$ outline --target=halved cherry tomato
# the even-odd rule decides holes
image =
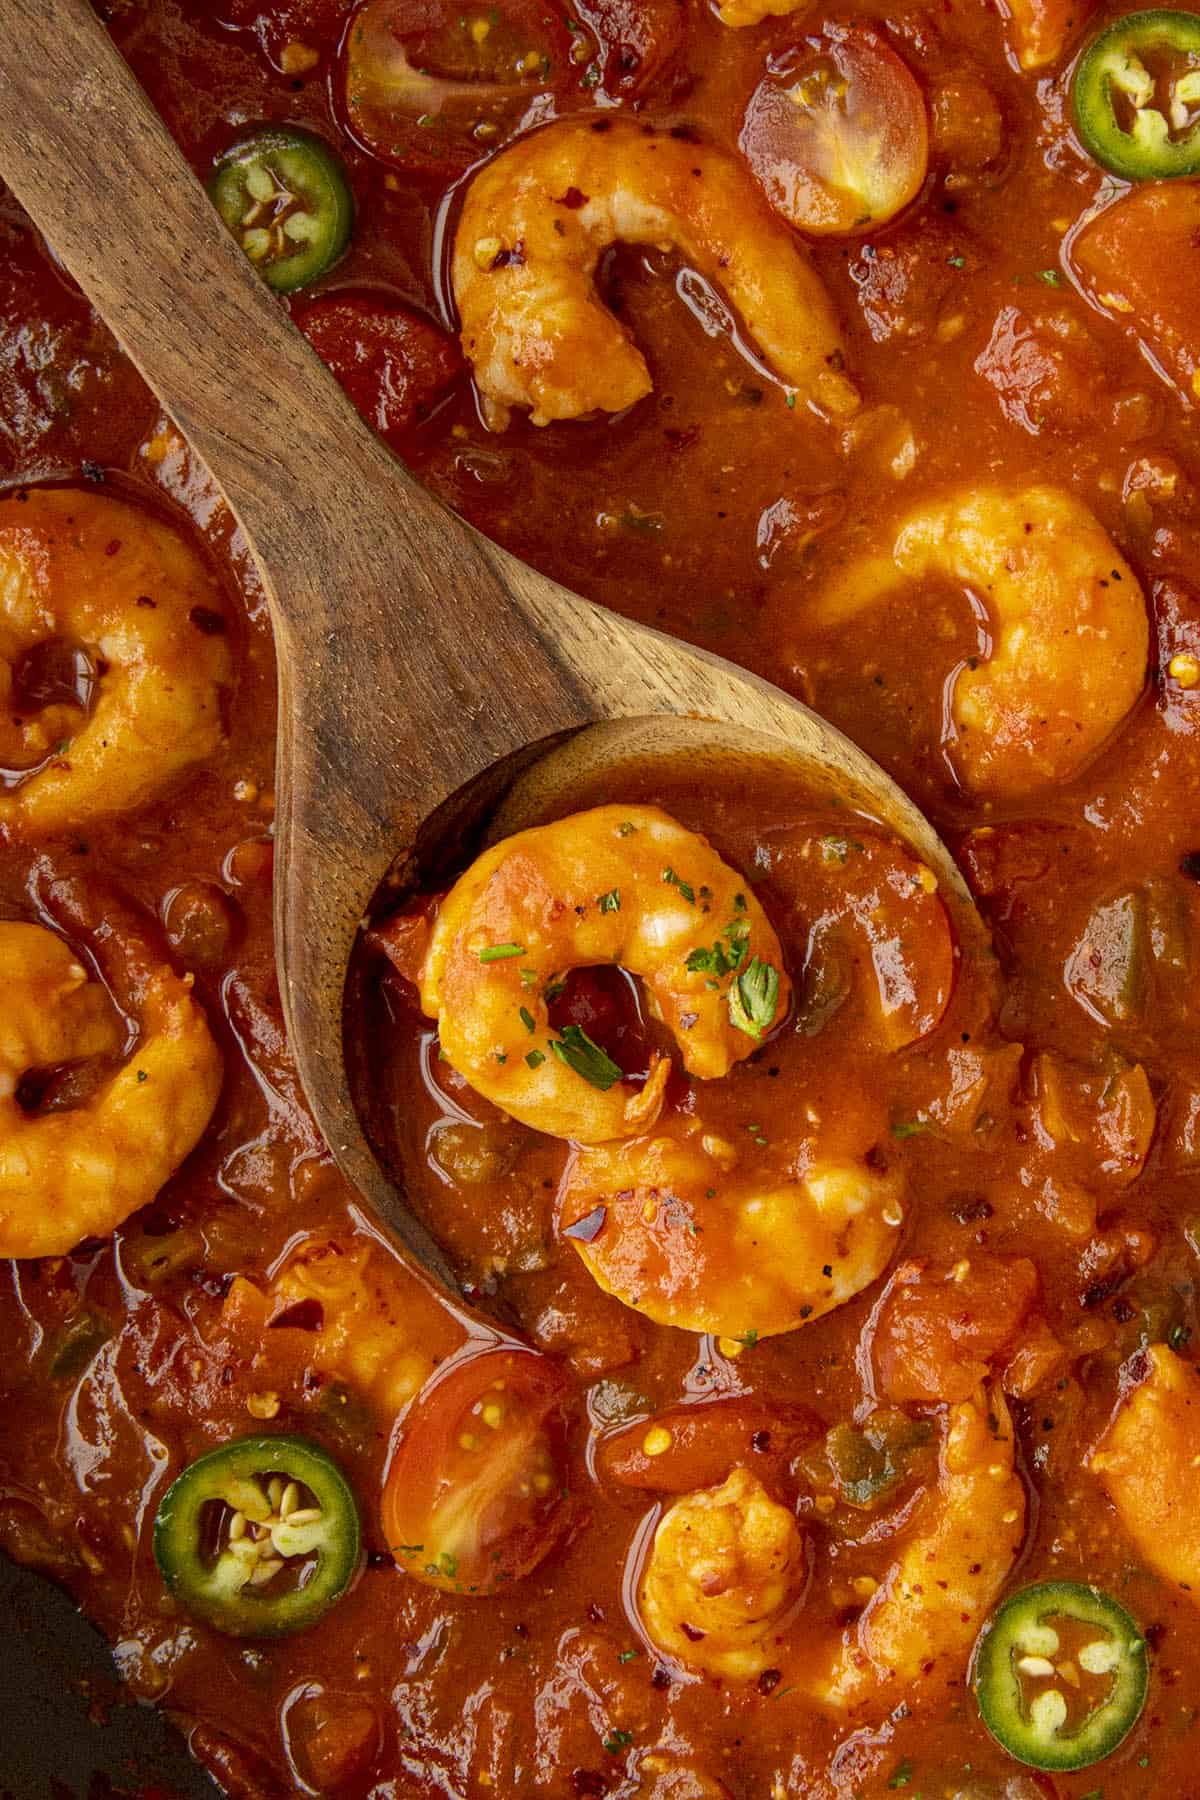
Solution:
[[[425,416],[463,365],[457,344],[429,321],[403,307],[369,295],[337,293],[296,309],[294,320],[366,420],[393,447]]]
[[[548,1358],[520,1348],[499,1348],[455,1358],[428,1382],[406,1416],[387,1476],[381,1511],[386,1542],[399,1567],[423,1582],[456,1593],[488,1593],[530,1572],[560,1539],[570,1520],[562,1453],[569,1386]]]
[[[772,205],[796,228],[817,235],[854,233],[891,219],[913,200],[925,180],[928,158],[928,123],[924,98],[914,75],[882,36],[868,25],[831,24],[774,62],[752,96],[744,116],[740,145]]]
[[[367,0],[352,20],[345,39],[345,106],[350,131],[370,152],[407,170],[447,175],[462,172],[513,132],[538,100],[593,57],[594,46],[580,26],[570,30],[560,9],[546,0],[500,0],[498,5],[452,0]]]
[[[800,1403],[739,1397],[676,1407],[649,1420],[643,1419],[604,1438],[595,1456],[598,1472],[629,1488],[668,1493],[680,1493],[719,1485],[736,1466],[747,1467],[766,1481],[778,1481],[795,1455],[822,1434],[824,1428],[818,1416]]]

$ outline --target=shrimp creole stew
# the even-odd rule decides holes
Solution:
[[[1077,0],[723,0],[98,0],[98,9],[252,264],[385,442],[472,523],[581,593],[743,664],[810,703],[877,757],[926,811],[956,857],[977,915],[881,823],[798,789],[784,771],[653,759],[593,777],[565,804],[465,845],[456,866],[373,916],[355,967],[349,1027],[363,1119],[464,1284],[459,1307],[417,1275],[341,1179],[304,1106],[282,1023],[271,945],[274,662],[264,595],[247,548],[210,479],[13,201],[0,191],[0,1257],[0,1546],[66,1587],[105,1632],[130,1693],[169,1712],[228,1795],[433,1800],[1160,1800],[1200,1795],[1200,334],[1200,14]]]

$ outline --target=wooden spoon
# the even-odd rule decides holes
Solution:
[[[816,714],[749,673],[583,602],[474,533],[418,487],[367,427],[238,248],[86,0],[0,0],[0,172],[216,479],[252,545],[271,601],[279,669],[276,937],[281,987],[291,1044],[316,1119],[340,1164],[430,1271],[452,1284],[444,1258],[384,1177],[355,1121],[343,1059],[343,996],[349,951],[367,905],[389,867],[440,807],[442,829],[457,829],[460,789],[497,798],[504,783],[487,772],[530,762],[529,749],[601,721],[631,721],[631,750],[715,742],[744,756],[785,756],[810,785],[888,823],[936,870],[964,937],[982,933],[953,862],[924,817],[870,759]],[[619,756],[623,735],[611,726],[579,746]]]

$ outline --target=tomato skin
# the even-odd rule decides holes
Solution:
[[[796,228],[814,235],[843,235],[868,229],[892,219],[918,195],[928,166],[929,132],[924,95],[908,66],[873,27],[831,23],[820,35],[804,39],[793,52],[777,60],[755,90],[746,109],[739,144],[772,205]]]
[[[454,341],[418,314],[370,295],[339,293],[319,298],[294,310],[294,320],[322,361],[326,363],[363,417],[394,448],[428,413],[462,368],[462,358]]]
[[[472,1349],[452,1359],[430,1379],[405,1415],[387,1474],[382,1504],[382,1526],[397,1566],[421,1582],[458,1594],[487,1594],[529,1573],[559,1543],[573,1515],[566,1493],[563,1448],[571,1388],[552,1362],[535,1351],[513,1346]]]
[[[409,173],[446,179],[462,173],[513,135],[541,98],[566,85],[578,86],[579,55],[590,56],[591,42],[573,35],[559,6],[534,0],[501,0],[500,7],[456,4],[449,0],[366,0],[353,15],[344,38],[342,95],[348,131],[367,151]]]
[[[736,1466],[747,1467],[767,1484],[778,1484],[796,1453],[821,1435],[824,1429],[819,1417],[802,1404],[751,1397],[737,1397],[676,1407],[651,1419],[643,1419],[606,1436],[596,1452],[596,1472],[623,1486],[639,1490],[677,1494],[720,1485]],[[658,1450],[664,1432],[671,1442]],[[649,1437],[654,1449],[645,1449]]]

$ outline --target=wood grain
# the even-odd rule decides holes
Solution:
[[[965,906],[959,875],[928,823],[873,763],[817,715],[746,672],[584,603],[484,541],[426,494],[369,431],[222,226],[207,197],[85,0],[0,0],[0,171],[217,480],[254,548],[272,604],[279,668],[276,936],[282,990],[293,1050],[316,1117],[340,1163],[432,1271],[449,1280],[443,1258],[383,1180],[353,1116],[342,1054],[342,1001],[349,950],[363,911],[394,856],[414,841],[422,821],[463,785],[522,748],[593,722],[667,715],[714,720],[785,743],[790,758],[908,837]]]

